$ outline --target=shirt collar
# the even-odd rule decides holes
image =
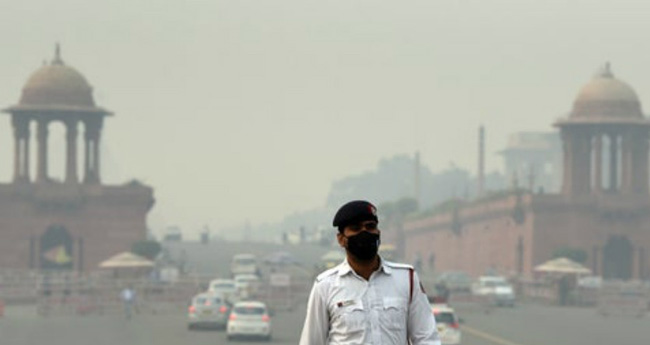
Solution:
[[[349,273],[353,271],[347,259],[347,257],[341,264],[338,270],[338,275],[340,276],[344,276]],[[386,264],[386,262],[381,256],[379,257],[380,261],[380,265],[378,271],[382,271],[388,275],[392,274],[392,268]]]

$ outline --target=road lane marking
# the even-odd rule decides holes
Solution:
[[[503,345],[521,345],[523,344],[516,343],[485,332],[473,328],[465,325],[460,328],[464,331],[478,337],[489,341],[496,344]]]

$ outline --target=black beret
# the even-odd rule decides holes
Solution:
[[[335,215],[333,221],[333,227],[342,227],[364,221],[374,220],[374,221],[378,222],[377,211],[375,206],[368,201],[356,200],[347,203],[340,208]]]

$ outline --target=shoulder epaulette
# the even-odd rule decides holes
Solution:
[[[413,269],[415,268],[411,265],[402,263],[396,263],[387,261],[383,263],[391,268],[400,269]]]

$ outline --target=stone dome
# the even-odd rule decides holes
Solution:
[[[599,73],[589,82],[583,86],[575,100],[570,117],[573,118],[642,118],[641,104],[635,91],[629,85],[622,81],[615,78],[608,63],[605,68]]]
[[[61,59],[59,47],[57,46],[55,57],[50,64],[46,64],[34,72],[29,78],[23,89],[19,105],[24,106],[90,108],[94,108],[95,106],[92,94],[92,88],[83,75],[73,68],[65,65]]]

